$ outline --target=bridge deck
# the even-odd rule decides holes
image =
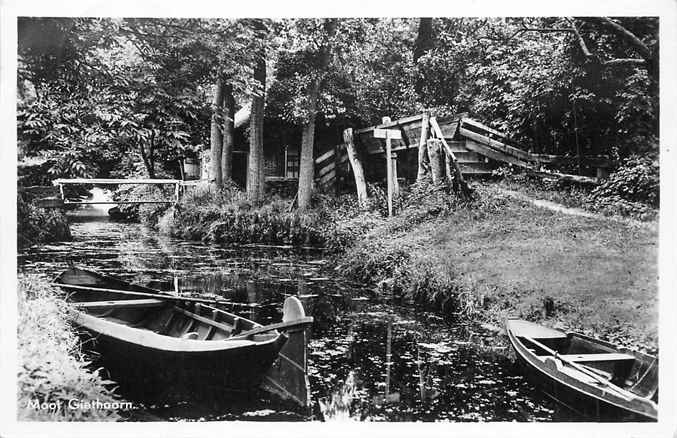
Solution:
[[[180,184],[185,185],[186,181],[175,179],[115,179],[93,178],[75,178],[71,179],[57,179],[53,181],[53,185],[66,184],[141,184]]]

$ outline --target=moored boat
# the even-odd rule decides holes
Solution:
[[[523,367],[528,378],[554,400],[583,416],[598,420],[657,421],[658,385],[658,359],[652,356],[624,348],[577,333],[567,333],[518,319],[507,319],[506,330],[519,362]]]
[[[87,334],[86,348],[96,352],[100,363],[126,394],[146,400],[191,399],[211,400],[250,390],[261,384],[288,340],[287,329],[302,330],[312,323],[312,317],[306,317],[301,304],[294,296],[285,300],[283,322],[266,326],[207,304],[203,300],[176,296],[83,269],[70,268],[57,277],[53,282],[69,293],[67,299],[73,306],[72,321]]]

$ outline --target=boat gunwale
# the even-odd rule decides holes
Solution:
[[[505,324],[507,333],[510,341],[516,353],[534,369],[541,374],[550,379],[575,391],[597,400],[614,406],[623,410],[628,411],[652,419],[657,420],[658,407],[656,403],[649,399],[635,394],[628,390],[622,389],[629,395],[629,399],[625,400],[612,392],[607,391],[602,387],[593,386],[557,370],[548,369],[545,365],[545,359],[541,360],[538,356],[530,351],[519,338],[511,327],[510,321],[523,321],[516,318],[512,319],[508,317]],[[646,410],[640,410],[635,407],[638,401],[641,406],[654,410],[651,413]],[[561,332],[565,335],[570,336],[579,335],[576,333],[567,333]],[[597,341],[594,338],[586,337],[588,340]],[[565,378],[571,382],[561,379]],[[546,357],[554,357],[550,355]]]
[[[278,342],[282,336],[287,336],[276,330],[271,330],[268,339],[258,340],[240,338],[236,339],[225,338],[216,340],[186,339],[159,333],[145,328],[134,327],[118,322],[108,320],[102,317],[77,308],[77,302],[71,302],[67,300],[73,313],[73,320],[75,324],[94,333],[115,338],[121,341],[131,343],[146,348],[172,352],[205,352],[264,346]],[[165,294],[168,299],[164,301],[171,306],[170,300],[175,301],[174,305],[181,303],[180,298],[151,288],[82,268],[72,267],[71,270],[79,271],[89,276],[116,284],[123,284],[130,289],[129,292],[141,292],[152,293],[162,300]],[[247,318],[206,304],[200,304],[205,309],[221,312],[231,319],[239,319],[251,324],[252,329],[262,327],[263,325]],[[63,282],[63,277],[69,270],[65,270],[53,280],[66,286],[70,284]],[[119,293],[123,296],[126,291],[121,289]]]
[[[82,311],[74,310],[74,321],[77,325],[97,334],[116,338],[121,341],[132,343],[147,348],[171,352],[206,352],[267,345],[277,343],[282,333],[275,331],[276,334],[264,340],[232,339],[227,338],[215,340],[186,339],[160,334],[148,329],[133,327],[92,315]]]

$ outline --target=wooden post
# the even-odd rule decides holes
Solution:
[[[359,204],[363,207],[366,205],[367,197],[367,191],[363,167],[355,147],[352,128],[348,128],[343,131],[343,137],[347,152],[349,161],[352,168],[356,186],[356,190]]]
[[[180,184],[178,181],[175,185],[175,203],[177,203],[178,204],[180,200]]]
[[[174,287],[174,293],[176,296],[180,296],[181,294],[181,289],[179,283],[179,277],[175,275],[173,279]]]
[[[427,142],[427,152],[431,169],[431,174],[433,183],[437,184],[441,182],[443,177],[441,158],[440,152],[441,144],[440,140],[436,139],[428,139]]]
[[[400,193],[400,189],[398,179],[397,164],[398,154],[396,153],[391,153],[391,166],[392,170],[393,190],[393,195],[398,197]]]
[[[340,169],[340,150],[338,145],[334,145],[334,158],[335,168],[334,187],[335,195],[338,196],[339,194]]]
[[[418,150],[418,168],[416,181],[419,182],[424,177],[426,172],[426,168],[425,164],[427,157],[427,141],[429,130],[429,117],[427,113],[423,113],[421,123],[421,133]]]
[[[374,131],[374,136],[378,138],[385,138],[386,142],[386,152],[385,156],[386,160],[386,166],[388,206],[388,212],[389,216],[393,216],[393,203],[394,189],[393,174],[392,151],[392,147],[391,138],[401,138],[401,132],[398,130],[376,129]],[[382,124],[392,123],[390,117],[382,117]]]
[[[391,217],[393,213],[393,199],[394,185],[392,180],[393,176],[392,165],[392,160],[391,155],[392,151],[391,140],[390,138],[386,138],[386,162],[387,184],[387,193],[388,213]]]
[[[284,152],[284,170],[283,174],[286,179],[288,176],[288,145],[285,145]]]
[[[392,356],[391,352],[392,336],[392,320],[389,319],[387,325],[386,348],[386,369],[385,392],[385,400],[387,401],[388,397],[390,393],[390,380]]]

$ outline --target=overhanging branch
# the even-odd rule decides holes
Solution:
[[[638,49],[640,53],[645,59],[649,59],[652,57],[652,53],[648,46],[638,37],[620,24],[613,20],[607,17],[600,17],[601,21],[606,24],[613,29],[619,34],[624,36],[632,42],[634,46]]]
[[[629,65],[637,65],[639,66],[648,64],[645,59],[633,58],[620,58],[618,59],[613,59],[602,62],[602,64],[606,66]]]
[[[590,51],[586,44],[575,23],[573,19],[567,17],[567,20],[570,24],[570,31],[574,33],[578,41],[580,47],[586,58],[596,58]]]

